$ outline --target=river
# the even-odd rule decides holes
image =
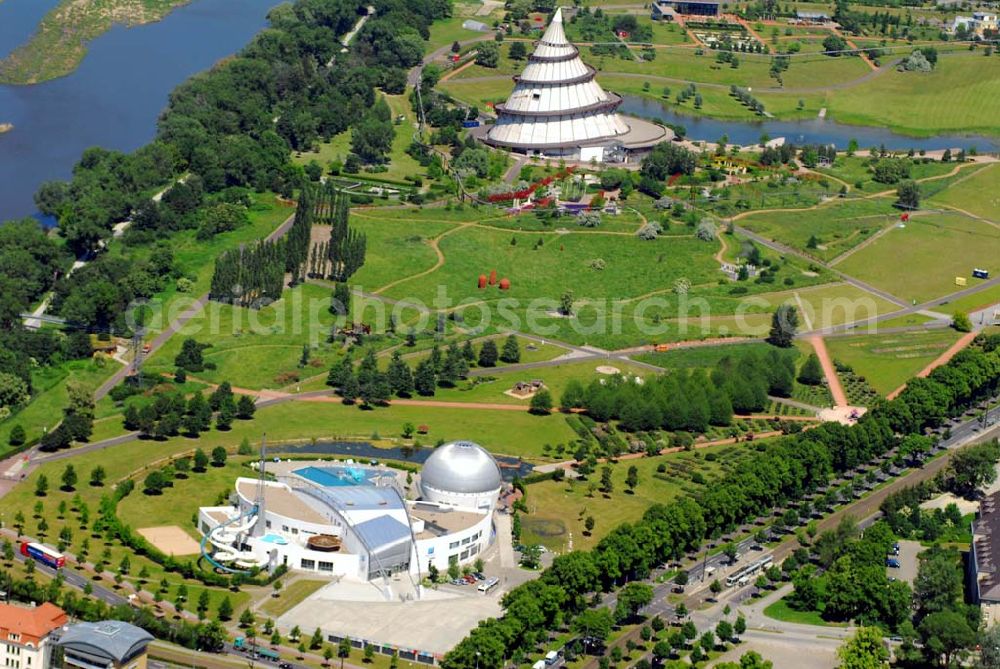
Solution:
[[[89,53],[75,72],[63,78],[31,86],[0,86],[0,123],[14,123],[13,131],[0,135],[0,221],[36,214],[33,196],[40,184],[47,180],[68,178],[84,149],[95,145],[129,152],[150,141],[154,136],[156,119],[165,106],[170,91],[187,78],[242,48],[266,23],[266,14],[281,0],[197,0],[174,11],[162,21],[127,29],[119,25],[92,42]],[[59,0],[4,0],[0,2],[0,55],[5,55],[27,39],[46,12]]]
[[[851,139],[856,139],[861,149],[882,146],[892,150],[933,150],[976,147],[980,151],[1000,151],[1000,139],[981,136],[936,135],[928,138],[917,138],[895,133],[886,128],[842,124],[830,119],[817,119],[802,121],[784,121],[764,119],[758,122],[725,121],[678,113],[661,102],[634,95],[624,95],[620,112],[685,127],[689,140],[715,142],[725,134],[730,144],[747,145],[757,144],[762,134],[766,133],[771,138],[784,137],[787,141],[798,145],[809,144],[835,145],[838,149],[846,149]]]

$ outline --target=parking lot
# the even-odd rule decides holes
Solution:
[[[924,548],[919,542],[910,540],[901,540],[899,543],[900,551],[898,556],[894,556],[900,563],[900,568],[892,568],[886,567],[887,575],[892,578],[909,583],[912,586],[917,574],[919,564],[918,555]]]

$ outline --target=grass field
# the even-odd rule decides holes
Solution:
[[[1000,166],[992,164],[936,195],[932,201],[959,208],[979,216],[1000,222]]]
[[[272,597],[260,607],[260,611],[270,617],[275,619],[287,612],[324,586],[330,583],[326,580],[312,580],[303,578],[295,581],[280,591],[277,597]]]
[[[785,622],[807,625],[811,625],[831,627],[844,626],[826,622],[822,617],[820,613],[816,611],[799,611],[794,609],[789,606],[784,598],[782,598],[764,608],[764,615],[773,619]]]
[[[922,302],[945,295],[958,289],[955,285],[955,277],[970,277],[973,267],[982,267],[994,272],[1000,270],[1000,256],[996,252],[1000,239],[1000,229],[983,222],[954,214],[931,214],[913,218],[903,227],[895,227],[875,241],[838,264],[838,269],[909,301]],[[974,285],[978,280],[968,278],[969,285]]]
[[[729,445],[645,458],[625,460],[613,465],[613,490],[610,496],[591,488],[591,482],[567,480],[562,482],[548,481],[529,485],[526,501],[530,513],[522,517],[522,538],[525,543],[538,542],[552,550],[581,549],[590,548],[619,523],[638,520],[651,503],[663,503],[682,495],[692,495],[723,472],[734,468],[743,456],[742,447]],[[639,482],[633,495],[626,490],[625,481],[629,467],[634,465],[638,468]],[[587,516],[594,516],[595,526],[592,536],[585,535],[584,522]],[[599,482],[601,464],[590,478],[592,482]],[[657,471],[662,464],[664,471]]]
[[[414,116],[406,93],[398,95],[382,94],[390,109],[394,120],[403,117],[402,121],[394,125],[394,136],[391,149],[388,156],[387,171],[371,174],[373,178],[401,182],[407,178],[422,175],[427,171],[415,159],[406,152],[413,139],[414,133]],[[351,131],[349,130],[333,137],[330,141],[320,143],[316,151],[299,152],[292,155],[292,160],[298,164],[305,165],[314,160],[326,169],[327,165],[334,160],[344,161],[351,150]],[[359,176],[366,176],[363,171]]]
[[[950,328],[941,330],[909,332],[880,335],[863,335],[847,337],[830,337],[825,340],[832,359],[848,364],[878,392],[885,395],[905,382],[942,353],[959,338],[959,334]]]
[[[145,369],[150,372],[173,372],[175,358],[185,338],[190,336],[202,343],[212,343],[204,353],[205,362],[215,363],[216,368],[197,373],[199,377],[214,384],[226,380],[237,386],[253,388],[278,388],[295,381],[290,375],[308,375],[310,369],[327,370],[337,356],[338,347],[325,341],[335,317],[329,313],[330,290],[319,286],[304,284],[285,292],[282,299],[258,310],[211,302],[203,312],[203,317],[195,319],[149,358]],[[304,343],[312,348],[310,365],[303,369],[298,366]]]
[[[863,200],[836,200],[827,205],[805,211],[786,211],[753,213],[741,219],[740,225],[776,241],[782,242],[824,261],[828,261],[849,250],[898,219],[898,213],[894,211],[889,201],[881,199]],[[814,236],[818,244],[813,248],[809,248],[809,242]]]
[[[10,431],[16,425],[20,425],[25,431],[27,440],[40,438],[44,432],[56,426],[62,420],[62,411],[68,402],[67,384],[71,382],[80,383],[84,388],[95,389],[107,378],[121,368],[117,362],[109,361],[76,360],[67,362],[58,366],[34,370],[32,381],[35,392],[32,401],[0,424],[0,453],[7,451]]]
[[[934,72],[923,74],[898,72],[892,69],[859,85],[827,92],[828,116],[840,122],[863,125],[887,126],[897,131],[919,136],[929,136],[941,132],[1000,134],[1000,126],[997,102],[1000,98],[1000,58],[985,58],[981,51],[950,54],[940,58]],[[879,104],[873,105],[871,100],[878,100]],[[818,77],[815,81],[826,81]]]

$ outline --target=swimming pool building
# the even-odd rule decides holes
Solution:
[[[332,576],[366,581],[403,572],[417,579],[433,567],[445,572],[452,561],[462,564],[473,562],[494,540],[493,514],[503,483],[495,458],[477,444],[462,441],[439,446],[427,460],[417,479],[408,485],[406,472],[377,466],[290,462],[268,463],[267,470],[275,480],[241,477],[236,482],[233,506],[201,507],[198,522],[213,559],[226,566],[272,568],[280,566]]]

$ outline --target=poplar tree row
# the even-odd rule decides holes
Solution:
[[[316,213],[310,188],[306,187],[301,190],[293,223],[286,237],[286,254],[285,271],[291,275],[290,285],[295,285],[305,279],[311,243],[311,228]]]
[[[210,299],[246,307],[258,307],[280,298],[282,293],[286,263],[286,243],[282,240],[277,241],[259,240],[253,244],[225,252],[217,259],[210,289]]]

